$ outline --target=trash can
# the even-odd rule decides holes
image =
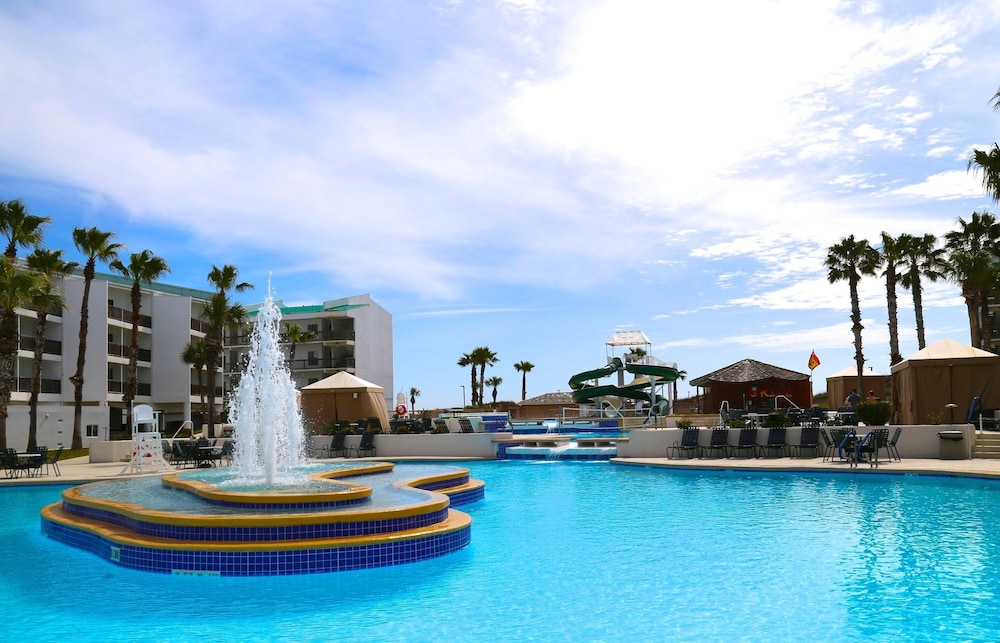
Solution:
[[[937,434],[940,439],[940,458],[944,460],[955,460],[966,459],[966,449],[964,443],[964,432],[959,430],[946,430],[941,431]]]

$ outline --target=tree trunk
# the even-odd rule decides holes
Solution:
[[[83,398],[84,372],[87,337],[89,326],[89,300],[91,283],[94,277],[94,269],[89,260],[84,274],[85,280],[83,296],[80,314],[80,323],[78,351],[76,372],[70,379],[74,386],[74,407],[72,449],[82,449],[82,435],[81,431]]]
[[[18,347],[17,324],[17,314],[13,308],[0,313],[0,449],[8,449],[7,436],[7,424],[8,408],[11,397]]]
[[[922,350],[926,346],[924,322],[922,304],[922,288],[918,277],[911,281],[912,285],[912,296],[914,305],[916,324],[916,331],[918,343],[918,350]]]
[[[898,326],[898,306],[896,290],[896,279],[895,266],[890,264],[886,270],[886,276],[887,298],[890,356],[890,366],[901,362],[903,358],[900,353],[899,345]]]
[[[858,279],[852,278],[849,282],[852,311],[851,316],[855,348],[855,358],[857,369],[857,389],[860,395],[864,389],[863,369],[865,360],[864,359],[862,347],[862,333],[863,327],[861,323],[861,317],[858,290]]]
[[[38,318],[35,331],[35,344],[33,353],[32,372],[29,402],[29,425],[27,451],[34,452],[37,447],[37,430],[38,400],[40,392],[41,370],[44,347],[44,338],[47,321],[47,313],[43,311],[37,311]]]

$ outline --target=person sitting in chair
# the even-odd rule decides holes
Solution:
[[[850,393],[845,400],[845,405],[853,410],[861,400],[861,398],[856,389],[852,389]]]

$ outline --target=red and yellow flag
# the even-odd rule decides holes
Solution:
[[[814,350],[810,356],[808,362],[808,369],[813,370],[821,364],[821,363]]]

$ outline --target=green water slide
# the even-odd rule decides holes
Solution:
[[[621,359],[616,357],[609,364],[602,368],[584,372],[572,376],[569,381],[569,385],[573,390],[572,398],[575,403],[585,403],[604,396],[612,396],[643,401],[653,403],[649,383],[644,383],[624,386],[608,385],[588,385],[587,382],[609,376],[616,373],[623,365]],[[679,377],[678,371],[672,367],[630,363],[624,366],[625,370],[634,375],[643,375],[660,382],[672,382]]]

